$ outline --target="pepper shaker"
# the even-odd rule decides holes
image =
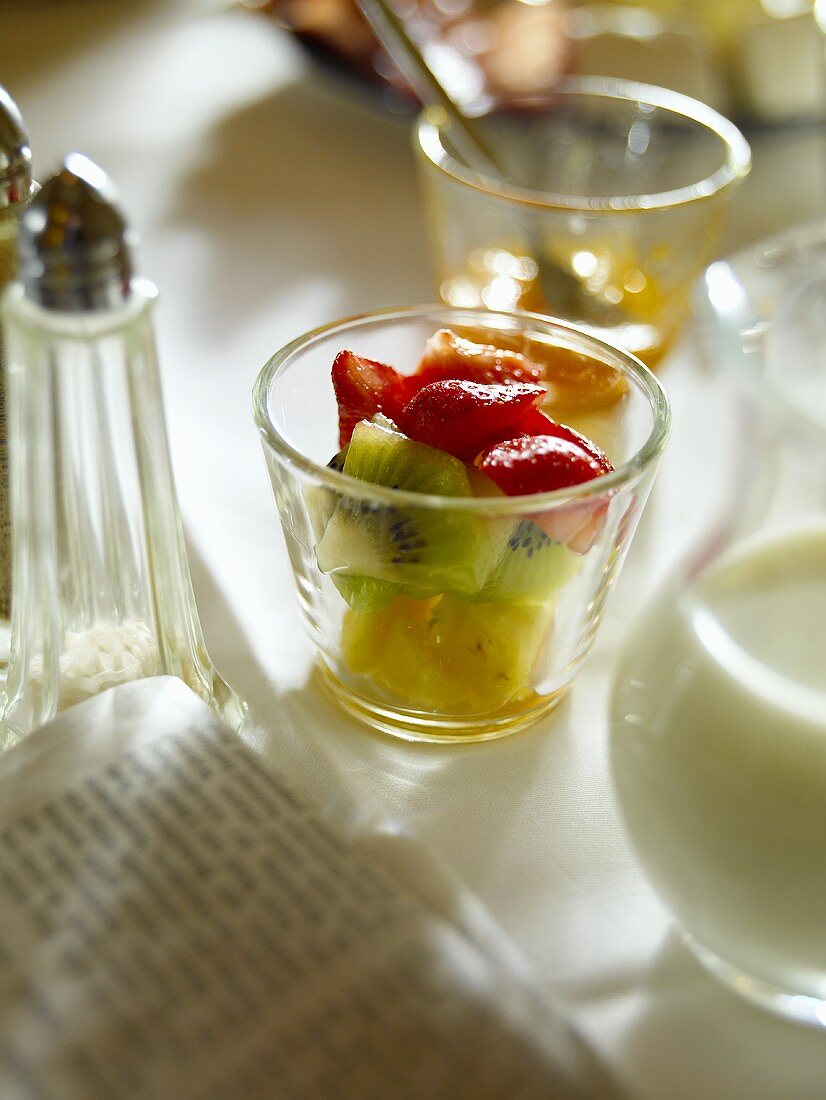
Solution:
[[[132,273],[132,237],[106,174],[85,157],[72,153],[30,204],[20,223],[18,280],[8,288],[3,303],[8,352],[7,378],[12,489],[13,581],[11,655],[5,693],[0,696],[0,742],[11,743],[64,708],[110,686],[148,676],[178,675],[236,729],[243,721],[245,706],[215,670],[206,651],[194,597],[168,448],[152,321],[155,288]]]
[[[19,111],[12,97],[0,85],[0,294],[14,277],[17,257],[17,236],[20,218],[34,190],[31,166],[31,152],[27,133]],[[10,641],[11,568],[11,523],[10,516],[3,332],[0,323],[0,684],[6,678]]]

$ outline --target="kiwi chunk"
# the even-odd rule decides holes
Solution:
[[[474,595],[474,599],[493,602],[503,601],[533,603],[544,603],[559,590],[578,568],[578,559],[565,546],[551,538],[533,520],[523,519],[516,523],[504,545],[500,556],[481,590]]]
[[[356,577],[397,584],[402,591],[420,600],[444,592],[477,593],[501,555],[506,532],[479,517],[445,508],[398,506],[351,497],[341,497],[315,550],[320,570],[338,577]],[[473,496],[466,465],[445,452],[413,440],[384,426],[364,421],[356,426],[345,457],[344,474],[388,488],[459,498]]]
[[[344,575],[333,573],[332,579],[336,587],[349,606],[355,610],[367,613],[373,613],[382,609],[399,594],[400,590],[399,586],[391,582],[365,577]]]
[[[312,484],[306,487],[304,494],[312,530],[316,540],[321,539],[328,523],[335,511],[337,499],[335,493],[324,486]],[[347,446],[341,450],[327,463],[327,467],[338,472],[343,472],[347,451]]]

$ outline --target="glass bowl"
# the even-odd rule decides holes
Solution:
[[[567,324],[536,316],[429,306],[384,311],[337,322],[300,337],[274,354],[259,375],[254,391],[254,413],[294,573],[304,621],[314,644],[323,681],[344,708],[377,729],[411,740],[446,741],[491,739],[523,728],[551,709],[570,686],[594,638],[610,588],[628,548],[668,434],[671,413],[661,385],[639,360]],[[484,479],[470,467],[464,490],[451,484],[450,495],[435,495],[368,483],[328,465],[338,449],[337,407],[330,376],[333,359],[343,348],[411,374],[419,363],[427,339],[444,327],[480,342],[522,351],[546,366],[557,402],[548,411],[598,442],[615,466],[614,472],[570,489],[528,496],[470,495]]]

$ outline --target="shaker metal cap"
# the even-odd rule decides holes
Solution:
[[[23,215],[19,233],[19,277],[27,298],[50,310],[76,312],[113,309],[123,305],[130,296],[133,236],[119,207],[116,192],[107,175],[87,157],[72,152],[64,160],[60,171],[46,181]]]
[[[17,105],[5,88],[0,85],[0,210],[27,200],[30,195],[32,187],[31,151],[27,132]]]

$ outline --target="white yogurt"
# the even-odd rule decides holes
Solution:
[[[709,568],[693,588],[661,599],[645,617],[630,640],[618,674],[613,702],[612,759],[616,790],[631,839],[652,882],[683,929],[731,968],[787,991],[826,999],[826,523],[774,534],[742,546]]]

